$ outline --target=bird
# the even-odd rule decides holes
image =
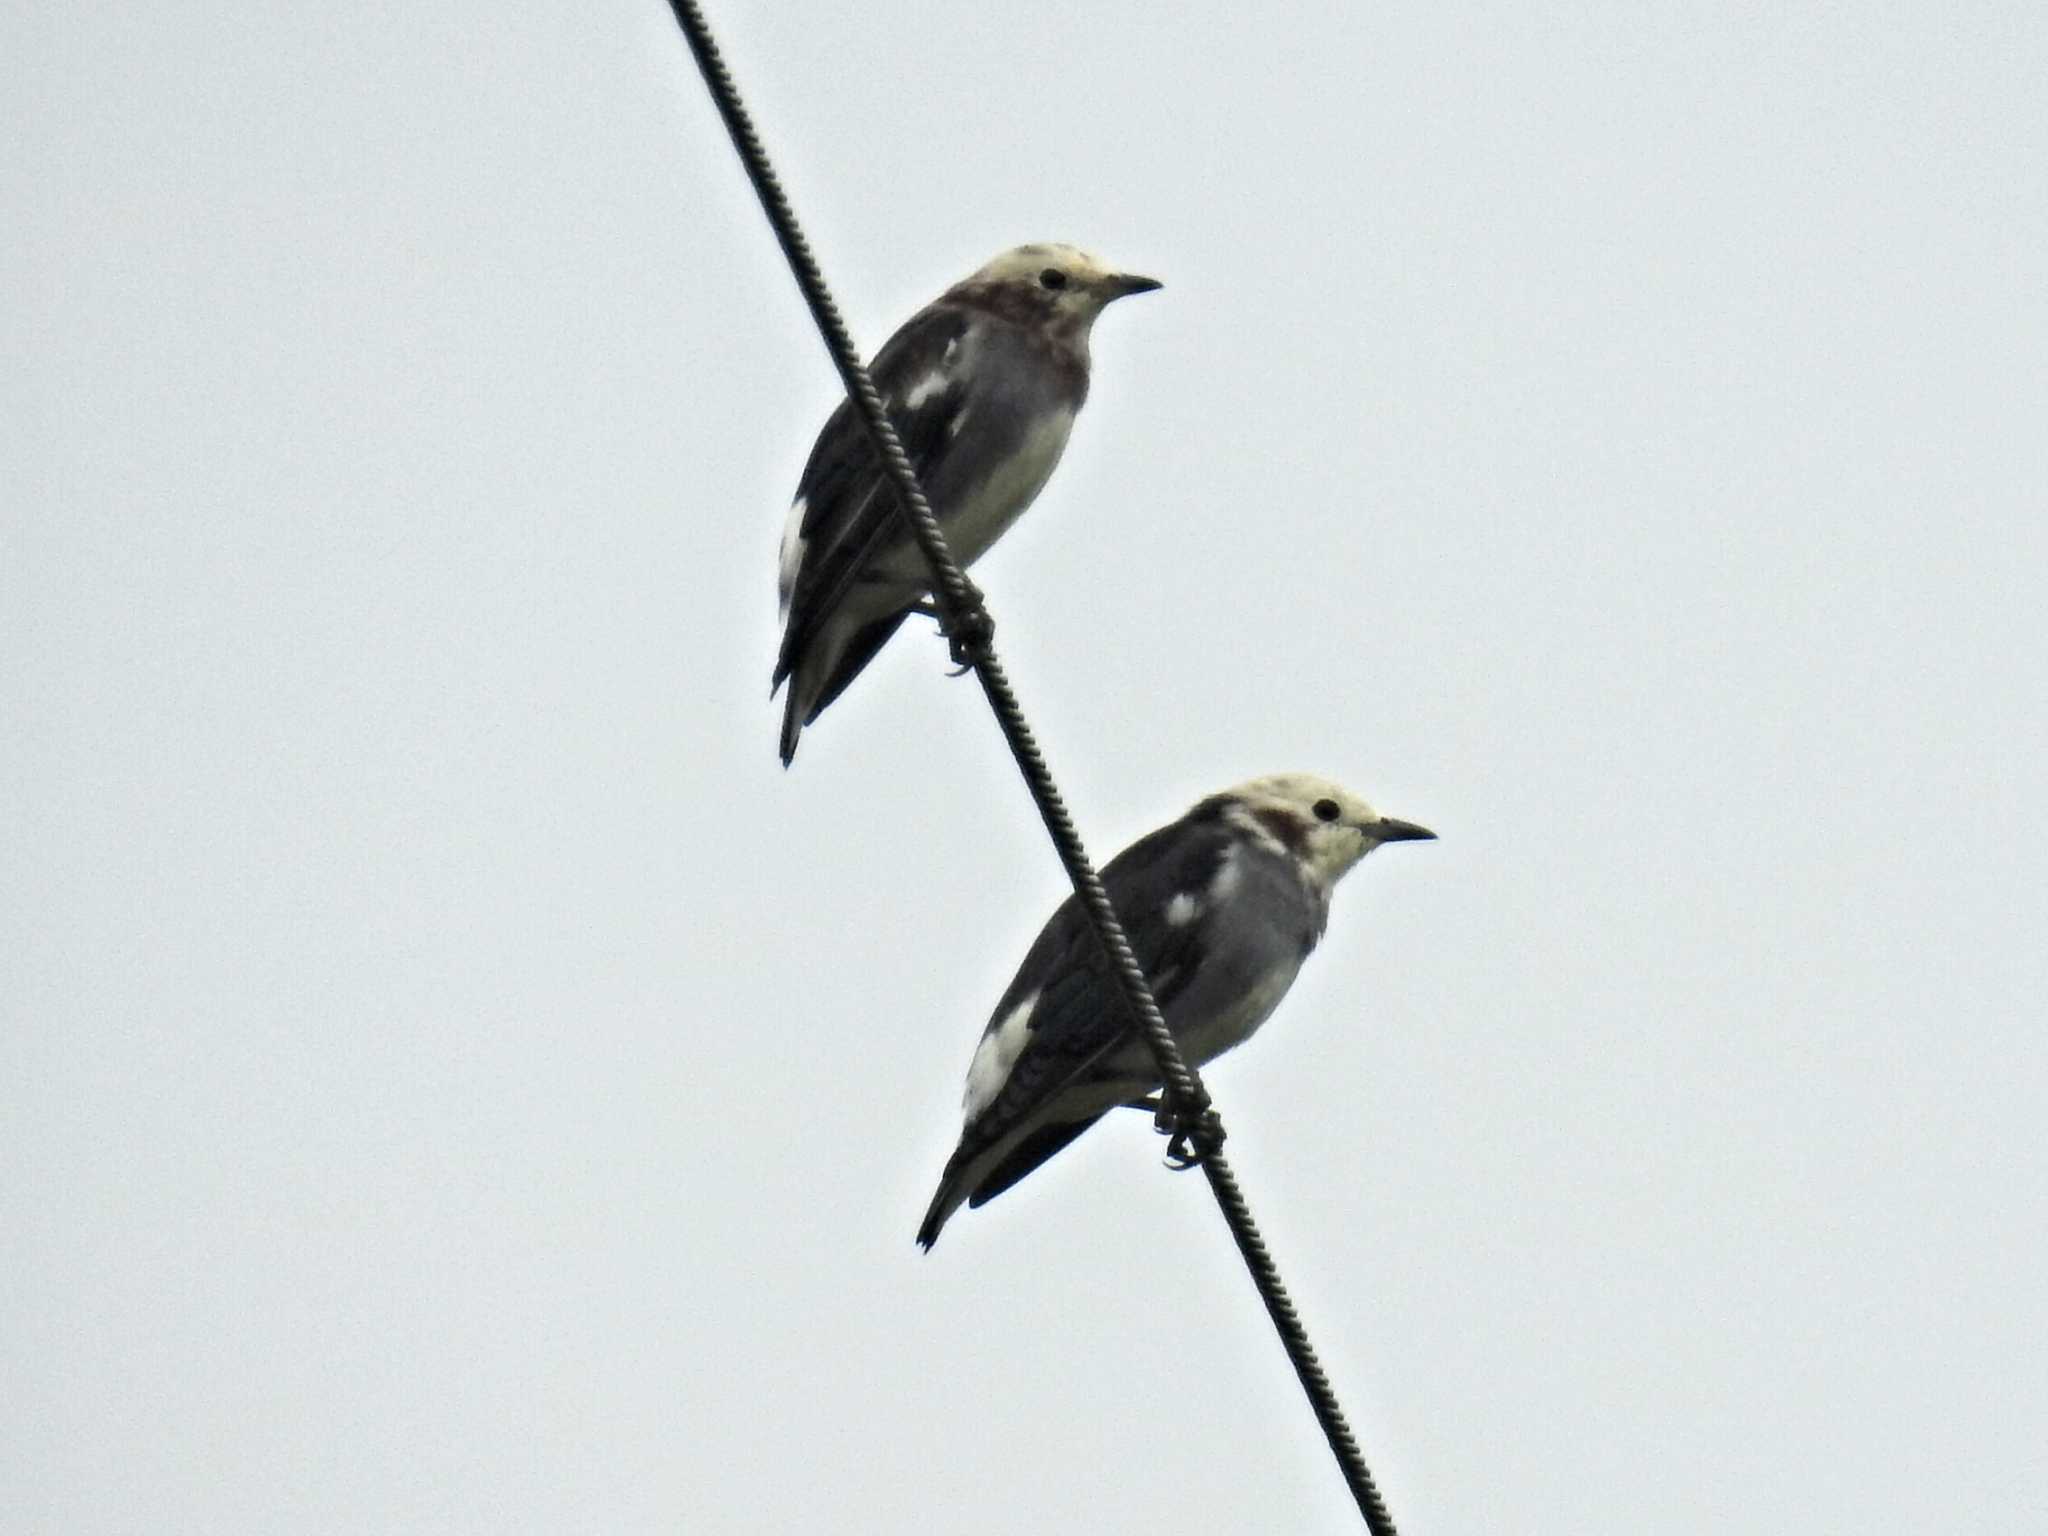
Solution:
[[[913,316],[889,339],[870,366],[871,376],[958,564],[964,568],[989,549],[1038,495],[1058,463],[1090,384],[1090,330],[1108,303],[1163,286],[1155,279],[1115,270],[1071,244],[1025,244],[999,255]],[[780,741],[781,763],[790,766],[802,731],[848,686],[909,614],[921,611],[932,579],[920,550],[905,529],[894,492],[862,420],[849,399],[839,402],[809,453],[781,540],[778,584],[783,631],[770,696],[788,684]]]
[[[1183,1057],[1196,1068],[1249,1038],[1275,1010],[1324,931],[1333,887],[1359,861],[1384,843],[1435,838],[1427,828],[1383,815],[1343,787],[1312,774],[1284,773],[1256,778],[1202,799],[1180,818],[1141,837],[1103,868],[1101,879]],[[1077,896],[1070,896],[1044,926],[990,1017],[967,1071],[962,1132],[916,1238],[927,1252],[962,1203],[978,1208],[1034,1170],[1116,1106],[1148,1107],[1161,1078],[1149,1046],[1130,1027],[1117,985]]]

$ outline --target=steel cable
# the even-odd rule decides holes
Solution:
[[[1178,1049],[993,647],[994,627],[981,594],[955,562],[877,390],[872,383],[696,0],[671,0],[672,8],[848,393],[873,439],[909,529],[932,570],[934,602],[956,661],[975,673],[1115,976],[1132,1022],[1153,1052],[1164,1084],[1157,1124],[1172,1136],[1168,1156],[1183,1166],[1199,1164],[1372,1536],[1394,1536],[1395,1526],[1222,1150],[1224,1128],[1198,1075]]]

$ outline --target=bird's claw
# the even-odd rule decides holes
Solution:
[[[1220,1120],[1213,1109],[1206,1106],[1191,1119],[1184,1117],[1168,1096],[1162,1093],[1158,1097],[1154,1128],[1170,1138],[1165,1154],[1166,1166],[1175,1171],[1185,1171],[1201,1164],[1222,1145],[1224,1135]]]
[[[941,615],[941,623],[947,636],[951,657],[957,669],[956,676],[973,670],[975,663],[991,644],[995,631],[994,621],[985,608],[983,595],[970,581],[948,615]]]

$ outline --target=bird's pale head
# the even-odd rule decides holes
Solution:
[[[1418,825],[1383,815],[1362,799],[1334,782],[1310,774],[1284,773],[1255,778],[1213,797],[1229,817],[1248,833],[1273,839],[1299,860],[1315,880],[1326,889],[1375,848],[1391,841],[1432,839],[1436,834]]]
[[[1104,307],[1118,298],[1159,289],[1159,281],[1115,269],[1071,245],[1036,242],[1005,251],[952,289],[948,297],[1017,322],[1083,338]]]

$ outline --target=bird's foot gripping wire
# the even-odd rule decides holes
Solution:
[[[994,621],[985,608],[982,593],[968,581],[961,601],[951,612],[935,598],[927,597],[909,605],[907,612],[934,620],[947,638],[955,669],[949,676],[961,676],[973,670],[976,662],[993,641],[995,630]]]
[[[1212,1107],[1204,1103],[1196,1113],[1184,1113],[1166,1092],[1162,1091],[1131,1102],[1131,1107],[1153,1110],[1155,1130],[1170,1138],[1165,1155],[1167,1166],[1178,1172],[1198,1166],[1222,1145],[1225,1136],[1220,1117]]]
[[[1192,1126],[1177,1126],[1169,1132],[1170,1138],[1165,1155],[1166,1164],[1177,1172],[1199,1166],[1223,1146],[1224,1134],[1220,1118],[1212,1108],[1204,1111]]]
[[[995,631],[994,621],[985,608],[982,593],[971,583],[965,583],[961,600],[941,620],[947,636],[951,656],[959,675],[971,671],[992,644]]]

